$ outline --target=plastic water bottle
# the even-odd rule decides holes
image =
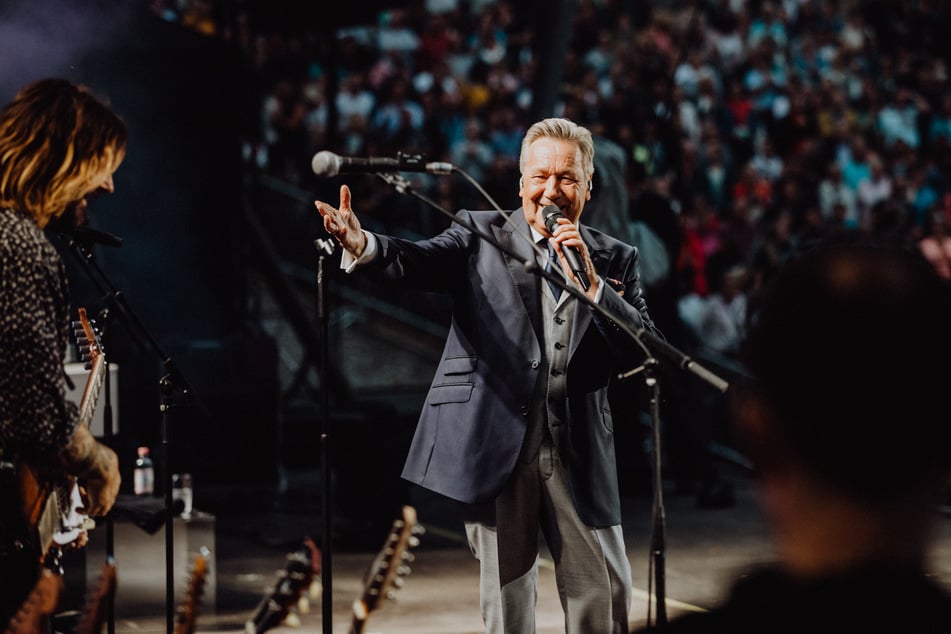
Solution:
[[[149,447],[142,446],[137,448],[138,456],[135,462],[134,471],[134,493],[137,495],[154,495],[154,465],[149,453]]]

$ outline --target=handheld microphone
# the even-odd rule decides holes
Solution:
[[[565,246],[562,250],[567,260],[572,271],[576,277],[583,290],[587,291],[590,286],[590,281],[585,271],[580,254],[575,248]],[[553,233],[554,229],[557,225],[557,218],[564,216],[558,207],[553,205],[548,205],[542,209],[542,214],[545,225],[549,232]]]
[[[421,156],[398,154],[398,158],[367,158],[343,157],[329,151],[321,151],[314,155],[311,165],[313,172],[320,177],[334,177],[342,173],[370,173],[384,171],[421,172],[433,174],[449,174],[455,169],[451,163],[443,162],[425,162]]]

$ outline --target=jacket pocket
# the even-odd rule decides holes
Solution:
[[[472,356],[467,356],[463,357],[454,357],[446,358],[441,365],[440,371],[443,376],[451,376],[470,373],[475,371],[477,364],[478,357]]]
[[[460,403],[468,401],[471,397],[474,386],[472,383],[457,383],[455,384],[444,384],[433,387],[430,392],[429,401],[429,405],[438,405],[448,403]]]
[[[432,386],[429,394],[428,403],[433,406],[447,403],[460,403],[469,401],[474,388],[474,383],[468,375],[472,375],[475,371],[477,364],[477,357],[473,356],[451,357],[444,360],[439,369],[439,376]]]

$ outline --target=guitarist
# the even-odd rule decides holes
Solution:
[[[116,452],[95,439],[88,427],[79,424],[77,406],[66,399],[64,363],[71,330],[70,325],[67,280],[64,263],[42,230],[57,221],[75,229],[86,221],[87,199],[114,190],[113,175],[125,156],[127,129],[125,123],[87,88],[61,79],[43,79],[24,86],[0,112],[0,452],[0,479],[0,623],[6,623],[30,591],[42,568],[42,545],[37,543],[20,487],[16,486],[23,463],[44,476],[78,478],[85,488],[82,512],[90,517],[103,516],[112,508],[121,483]]]

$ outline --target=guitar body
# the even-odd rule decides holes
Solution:
[[[24,461],[15,465],[9,464],[5,465],[0,486],[0,503],[3,515],[0,519],[0,595],[0,619],[10,619],[17,605],[28,600],[34,584],[41,582],[58,562],[46,567],[46,555],[52,552],[52,535],[58,523],[54,509],[58,507],[53,484]]]
[[[44,562],[50,554],[55,554],[56,547],[78,542],[86,527],[85,520],[76,514],[75,509],[82,505],[77,482],[73,480],[64,480],[47,477],[27,463],[21,463],[17,468],[20,505],[28,525],[26,532],[22,538],[35,554],[38,561]]]
[[[53,487],[51,482],[43,482],[43,478],[29,464],[21,462],[17,468],[18,480],[18,491],[20,507],[29,526],[37,530],[43,515],[47,508],[47,503]],[[30,541],[38,546],[38,535],[33,537]],[[44,552],[46,548],[42,548],[39,552]]]
[[[77,511],[84,505],[79,484],[74,477],[53,473],[52,469],[42,469],[22,456],[2,464],[2,492],[3,516],[0,520],[0,558],[15,554],[19,557],[29,552],[34,562],[56,568],[58,561],[48,562],[48,557],[57,557],[60,548],[71,544],[84,545],[87,531],[94,523]],[[79,321],[74,323],[80,349],[88,363],[89,373],[80,404],[78,425],[88,425],[93,415],[101,391],[106,370],[106,360],[84,308],[79,308]]]
[[[0,485],[0,504],[2,504],[2,517],[0,517],[0,552],[4,555],[28,549],[36,553],[35,559],[39,560],[41,551],[36,530],[45,507],[50,487],[43,485],[39,474],[28,465],[21,462],[16,464],[4,463]]]

